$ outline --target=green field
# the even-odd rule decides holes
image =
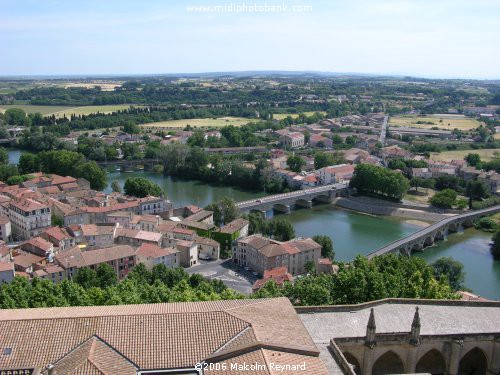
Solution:
[[[147,128],[183,128],[189,125],[196,128],[221,127],[229,125],[238,126],[244,125],[252,121],[252,119],[238,117],[223,117],[214,119],[212,118],[203,118],[176,120],[158,122],[142,124],[140,125]]]
[[[441,115],[429,115],[424,117],[415,115],[407,115],[390,117],[389,124],[391,126],[413,127],[420,128],[429,128],[436,127],[441,129],[450,130],[457,128],[461,130],[469,130],[477,128],[481,123],[475,119],[466,117],[462,115],[451,115],[443,114]],[[416,122],[425,122],[425,124],[419,124]]]
[[[62,117],[65,115],[69,118],[72,114],[79,115],[86,115],[99,112],[104,113],[110,113],[119,110],[127,109],[131,105],[112,105],[90,106],[73,107],[69,106],[51,106],[31,105],[0,105],[0,112],[4,112],[10,108],[18,108],[22,109],[27,113],[34,113],[39,112],[44,115],[53,115],[53,114],[57,117]]]
[[[291,116],[292,118],[296,118],[300,115],[298,114],[273,114],[273,119],[280,120],[281,120],[287,117],[287,116]],[[317,112],[312,111],[310,112],[304,112],[304,115],[309,116],[310,116]],[[318,112],[323,114],[324,115],[327,113],[325,112],[318,111]]]
[[[10,108],[18,108],[22,109],[27,113],[34,113],[38,112],[44,115],[50,115],[56,112],[61,111],[68,110],[72,108],[67,106],[52,106],[30,105],[0,105],[0,112],[4,112]]]
[[[446,151],[439,153],[431,153],[431,159],[439,161],[443,161],[460,160],[464,159],[465,156],[470,153],[476,153],[480,155],[482,161],[489,161],[496,155],[494,154],[500,152],[498,149],[481,149],[479,150],[462,150]]]

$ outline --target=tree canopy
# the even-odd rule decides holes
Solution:
[[[162,196],[163,194],[161,187],[157,184],[145,178],[139,177],[129,177],[125,182],[124,187],[124,191],[126,195],[134,196],[140,198],[148,196]]]
[[[382,167],[369,164],[358,164],[355,169],[353,176],[350,182],[350,186],[357,189],[360,194],[371,194],[400,201],[409,188],[409,182],[402,174]]]

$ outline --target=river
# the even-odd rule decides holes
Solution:
[[[295,227],[297,236],[312,236],[316,234],[328,235],[332,238],[337,260],[349,261],[359,254],[366,254],[392,241],[410,234],[420,229],[421,227],[393,217],[376,217],[338,209],[329,205],[319,205],[309,209],[297,210],[286,216]],[[438,242],[436,246],[427,249],[422,253],[416,254],[430,263],[442,256],[450,256],[463,263],[466,274],[465,285],[475,293],[487,298],[500,300],[500,261],[494,262],[489,250],[489,244],[491,240],[491,234],[468,228],[465,232],[451,235],[444,241]],[[193,204],[203,207],[227,195],[237,201],[256,198],[265,194],[238,190],[228,186],[213,186],[198,182],[183,180],[148,172],[133,172],[129,173],[111,172],[108,176],[108,187],[104,190],[110,193],[112,181],[118,181],[122,187],[128,177],[145,177],[159,184],[167,193],[168,198],[177,206]],[[15,163],[19,158],[20,152],[16,150],[9,150],[9,160]]]

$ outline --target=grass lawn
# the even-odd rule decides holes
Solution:
[[[441,129],[450,130],[457,128],[465,131],[477,128],[481,123],[475,119],[461,115],[435,114],[437,115],[430,115],[423,117],[412,115],[396,116],[390,117],[389,124],[391,126],[416,127],[417,128],[427,128],[437,127]],[[427,122],[424,124],[419,124],[416,122]]]
[[[480,149],[478,150],[458,150],[446,151],[439,153],[431,153],[431,159],[441,161],[462,160],[467,154],[472,153],[476,153],[480,155],[482,161],[490,161],[494,157],[494,153],[500,151],[497,149]]]
[[[414,188],[411,188],[409,192],[405,195],[404,199],[412,202],[425,204],[429,204],[429,199],[435,194],[435,190],[434,189],[419,187],[417,192]]]
[[[273,119],[280,120],[281,120],[287,117],[287,116],[291,116],[292,118],[296,118],[300,115],[298,114],[273,114]],[[310,112],[304,112],[304,115],[309,116],[310,116],[317,112],[312,111]],[[324,115],[327,113],[325,112],[318,111],[318,112],[323,114]]]
[[[196,128],[205,127],[222,127],[228,125],[239,126],[244,125],[250,122],[255,121],[255,119],[244,118],[238,117],[223,117],[214,119],[212,118],[205,118],[187,119],[166,121],[141,124],[141,126],[148,128],[185,128],[188,124]]]

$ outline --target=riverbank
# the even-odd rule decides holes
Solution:
[[[414,221],[418,221],[420,226],[422,222],[437,222],[455,214],[456,213],[440,213],[433,209],[429,209],[424,207],[414,207],[393,202],[389,202],[369,197],[352,196],[348,198],[341,197],[337,198],[332,202],[334,206],[360,213],[362,213],[379,216],[391,216]]]

